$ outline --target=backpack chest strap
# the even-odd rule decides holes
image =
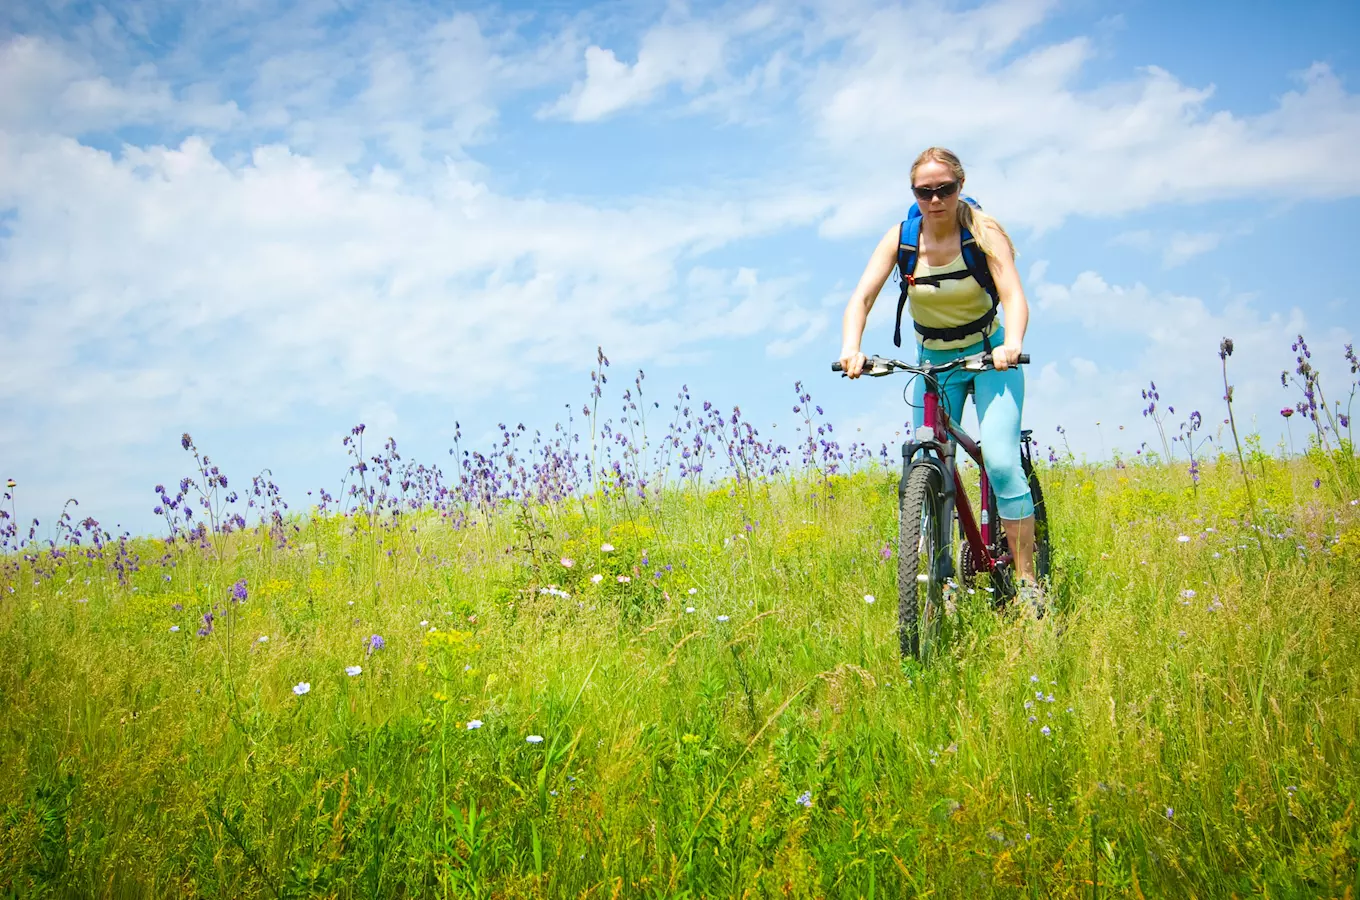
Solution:
[[[931,286],[938,286],[941,282],[965,279],[974,276],[973,272],[965,268],[952,272],[922,276],[913,276],[910,280],[910,286],[922,285]]]

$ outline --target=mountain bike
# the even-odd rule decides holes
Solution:
[[[953,524],[957,519],[960,541],[960,583],[971,586],[979,574],[988,574],[995,607],[1000,608],[1016,594],[1012,555],[997,510],[997,502],[984,467],[982,447],[949,417],[941,398],[938,376],[957,368],[980,372],[994,367],[989,354],[980,353],[941,364],[914,364],[875,356],[867,359],[863,374],[878,378],[901,371],[925,379],[923,424],[902,444],[903,468],[899,484],[898,629],[901,655],[926,661],[938,638],[946,585],[955,574]],[[1042,583],[1048,580],[1050,560],[1048,525],[1042,490],[1031,459],[1032,431],[1021,431],[1021,459],[1035,505],[1035,574]],[[955,462],[959,446],[978,465],[981,519],[977,518]],[[1019,363],[1028,364],[1029,354],[1020,354]],[[839,361],[831,369],[844,375]]]

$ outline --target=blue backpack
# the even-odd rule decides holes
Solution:
[[[962,254],[965,264],[965,270],[944,274],[915,277],[914,272],[919,256],[919,239],[923,218],[918,204],[913,203],[907,218],[900,226],[899,247],[897,261],[901,283],[901,291],[897,307],[894,345],[901,347],[901,317],[908,300],[908,289],[915,284],[937,285],[943,281],[974,277],[991,298],[992,306],[988,312],[974,321],[958,326],[946,328],[932,328],[913,322],[915,330],[922,339],[957,340],[975,333],[986,333],[996,315],[999,304],[997,289],[987,264],[986,256],[968,229],[961,229]],[[979,210],[980,206],[972,197],[962,197],[963,201]]]

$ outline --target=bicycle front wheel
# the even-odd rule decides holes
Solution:
[[[903,657],[926,661],[934,647],[938,635],[943,605],[943,586],[939,562],[942,550],[940,543],[942,510],[940,475],[936,469],[922,465],[910,469],[900,501],[898,571],[899,606],[898,613],[900,651]]]

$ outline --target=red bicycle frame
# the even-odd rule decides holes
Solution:
[[[993,529],[999,527],[999,523],[992,522],[987,512],[987,498],[989,494],[989,482],[980,445],[954,423],[941,403],[939,394],[932,379],[927,379],[924,394],[924,428],[930,428],[935,442],[943,449],[948,447],[951,439],[978,464],[982,515],[980,524],[975,518],[965,487],[960,479],[953,452],[942,452],[948,478],[952,480],[954,504],[963,537],[967,542],[978,571],[992,572],[999,565],[1010,563],[1009,555],[993,558],[989,549],[992,545]]]

